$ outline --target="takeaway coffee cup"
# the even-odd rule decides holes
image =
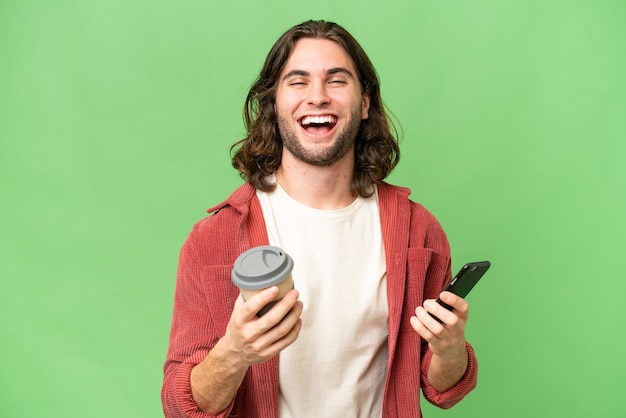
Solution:
[[[279,289],[279,294],[276,299],[268,304],[259,311],[258,316],[262,316],[290,290],[294,287],[293,280],[291,275],[294,263],[290,256],[280,248],[273,246],[258,246],[250,249],[239,255],[235,262],[232,272],[232,281],[241,291],[244,301],[247,300],[264,289],[276,285]]]

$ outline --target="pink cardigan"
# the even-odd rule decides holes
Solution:
[[[442,393],[431,386],[426,376],[432,354],[410,324],[409,319],[424,299],[435,298],[451,277],[450,253],[446,236],[436,219],[422,206],[409,200],[409,190],[384,183],[379,185],[379,201],[387,267],[387,286],[389,313],[388,364],[383,403],[383,417],[421,417],[419,387],[428,401],[442,408],[451,408],[476,386],[478,362],[471,347],[468,343],[469,365],[464,378],[455,386]],[[196,224],[181,250],[169,347],[164,368],[164,378],[161,397],[165,416],[169,418],[206,418],[211,416],[200,411],[191,394],[190,375],[192,368],[203,359],[224,333],[238,293],[230,278],[231,269],[237,256],[248,248],[269,243],[260,205],[253,188],[245,183],[223,203],[209,211],[214,213]],[[278,355],[264,363],[251,366],[231,405],[217,417],[278,418]]]

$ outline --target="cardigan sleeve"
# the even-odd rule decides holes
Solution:
[[[424,285],[424,299],[436,298],[447,283],[451,281],[451,263],[449,243],[443,229],[435,217],[420,205],[414,205],[414,209],[418,209],[415,214],[421,221],[416,224],[425,226],[423,234],[420,238],[424,246],[434,251],[438,256],[433,258],[426,274]],[[423,349],[420,367],[421,382],[422,390],[426,399],[431,403],[441,408],[446,409],[450,408],[459,402],[471,391],[476,387],[478,370],[477,358],[471,345],[466,342],[466,347],[468,355],[468,367],[464,376],[457,384],[444,392],[440,392],[431,385],[427,378],[428,371],[433,354],[431,350],[427,348],[427,343],[423,341]]]
[[[211,310],[206,295],[206,290],[202,283],[201,264],[200,260],[202,251],[201,246],[196,245],[197,225],[184,244],[180,253],[174,301],[174,306],[168,351],[164,369],[164,378],[162,387],[161,398],[165,418],[207,418],[215,416],[202,412],[193,398],[191,389],[190,376],[192,369],[205,358],[208,353],[218,340],[214,319],[210,314]],[[216,417],[227,417],[233,407],[234,401],[223,412]]]
[[[170,338],[167,356],[164,367],[164,376],[161,397],[165,418],[208,418],[214,416],[201,412],[191,393],[190,375],[193,368],[202,361],[226,331],[239,290],[232,282],[231,274],[234,261],[241,252],[254,246],[267,245],[268,240],[263,215],[253,187],[246,182],[230,196],[227,201],[209,210],[210,215],[196,224],[181,249],[177,276]],[[263,363],[251,366],[230,405],[215,417],[240,416],[255,418],[278,415],[278,358],[274,357]]]
[[[471,391],[475,388],[477,383],[478,365],[474,351],[470,344],[466,342],[466,347],[468,354],[468,367],[463,378],[455,385],[446,391],[441,392],[434,388],[428,381],[427,377],[429,365],[433,355],[432,351],[428,350],[422,359],[421,370],[422,390],[426,399],[432,404],[444,409],[450,408],[459,402]]]

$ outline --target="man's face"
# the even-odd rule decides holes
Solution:
[[[328,40],[304,38],[297,42],[279,78],[276,93],[276,107],[279,129],[286,152],[290,152],[295,158],[309,164],[319,166],[330,166],[343,158],[352,149],[362,119],[367,119],[370,101],[369,96],[362,93],[360,82],[353,61],[343,48],[333,41]]]

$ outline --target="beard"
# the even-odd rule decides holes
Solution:
[[[318,150],[312,149],[307,149],[299,139],[296,131],[283,116],[278,115],[278,127],[284,145],[291,154],[297,159],[303,162],[314,166],[323,167],[327,167],[331,166],[345,157],[354,145],[361,123],[361,108],[352,111],[351,115],[343,129],[337,134],[337,138],[334,144],[328,148]]]

